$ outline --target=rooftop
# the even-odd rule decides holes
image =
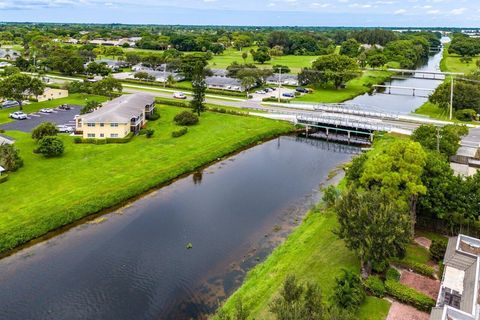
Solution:
[[[100,108],[88,114],[82,115],[80,117],[84,123],[92,122],[101,123],[128,123],[132,118],[136,117],[145,110],[145,107],[154,103],[154,98],[152,95],[145,93],[137,93],[135,94],[123,95],[117,98],[107,102]]]

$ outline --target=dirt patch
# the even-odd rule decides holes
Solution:
[[[417,243],[417,244],[427,249],[429,249],[431,245],[432,241],[430,239],[423,237],[418,237],[413,240]]]
[[[399,302],[394,301],[391,306],[386,320],[429,320],[429,314],[418,310],[413,307],[399,303]]]
[[[431,279],[427,277],[423,276],[407,271],[403,271],[401,275],[400,282],[405,285],[425,294],[431,297],[432,299],[436,300],[437,298],[440,287],[440,281]]]

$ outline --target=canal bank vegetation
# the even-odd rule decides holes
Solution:
[[[9,179],[0,186],[0,252],[4,252],[55,229],[72,223],[88,215],[122,203],[153,188],[247,146],[292,131],[293,127],[289,123],[254,117],[238,116],[204,111],[198,124],[190,127],[187,134],[178,138],[172,138],[171,133],[182,128],[174,123],[173,118],[185,109],[168,106],[158,105],[161,118],[148,124],[148,128],[154,130],[155,134],[148,140],[145,135],[136,136],[128,144],[107,144],[101,145],[75,144],[71,136],[58,135],[65,145],[64,153],[61,157],[45,159],[33,153],[37,143],[27,133],[8,131],[8,135],[16,139],[15,147],[19,150],[24,166],[9,174]]]
[[[453,107],[453,121],[470,122],[478,120],[477,116],[480,112],[480,40],[476,39],[471,39],[463,35],[455,34],[450,44],[446,44],[444,49],[443,56],[440,66],[442,71],[447,72],[451,72],[464,73],[464,76],[455,76],[454,84]],[[429,101],[415,111],[415,113],[425,115],[442,120],[449,120],[450,113],[451,85],[451,78],[447,77],[442,85],[441,84],[429,98]]]
[[[455,175],[449,165],[448,156],[456,151],[461,135],[465,133],[462,127],[450,126],[440,144],[439,152],[428,133],[434,126],[421,126],[412,137],[387,134],[376,140],[372,150],[355,158],[346,170],[346,176],[338,187],[330,187],[325,190],[322,203],[308,213],[300,226],[263,262],[249,272],[243,284],[225,303],[219,310],[221,316],[235,313],[239,300],[249,316],[244,319],[281,319],[272,307],[282,291],[288,277],[293,275],[302,282],[311,282],[320,288],[326,308],[323,316],[314,319],[330,319],[328,309],[338,307],[349,310],[354,319],[384,320],[388,313],[390,304],[384,297],[392,297],[427,313],[434,304],[434,298],[402,281],[400,275],[410,269],[418,277],[436,278],[444,252],[444,246],[432,245],[431,252],[412,241],[415,236],[421,236],[436,241],[446,241],[442,234],[455,234],[459,232],[480,232],[479,210],[474,208],[480,200],[480,173],[471,178],[463,179]],[[356,280],[360,279],[367,297],[351,294],[358,291]],[[344,273],[349,273],[347,282]],[[348,300],[349,306],[342,304]]]

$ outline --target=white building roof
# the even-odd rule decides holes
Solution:
[[[1,166],[0,167],[0,173],[6,171],[6,169]]]
[[[145,107],[154,103],[154,96],[146,93],[137,93],[135,94],[123,95],[117,98],[103,104],[103,106],[91,113],[83,115],[79,117],[85,123],[128,123],[132,118],[136,117],[145,110]]]

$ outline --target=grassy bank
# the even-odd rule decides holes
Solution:
[[[388,80],[392,74],[387,71],[365,71],[361,77],[352,80],[348,82],[346,88],[338,90],[332,87],[327,88],[317,87],[313,93],[304,95],[294,99],[294,101],[333,103],[341,102],[355,98],[357,96],[361,95],[370,91],[372,85],[376,84],[380,84]]]
[[[173,116],[184,109],[163,106],[159,106],[161,119],[149,123],[149,127],[155,130],[154,138],[148,139],[144,136],[138,136],[126,144],[91,145],[87,144],[74,144],[72,137],[62,136],[65,143],[65,154],[59,158],[46,159],[31,152],[36,146],[29,134],[11,131],[6,132],[17,140],[16,146],[20,151],[26,165],[17,172],[10,174],[7,182],[0,185],[0,253],[64,225],[71,223],[85,216],[125,201],[148,190],[248,145],[292,130],[292,126],[288,123],[253,117],[237,116],[208,112],[202,115],[200,124],[190,128],[187,134],[179,138],[171,138],[171,132],[180,128],[172,123]]]
[[[252,317],[259,319],[274,319],[270,313],[268,305],[277,294],[286,276],[293,273],[302,281],[315,281],[320,285],[327,302],[331,295],[336,275],[341,275],[341,268],[359,272],[359,262],[355,255],[345,247],[344,242],[340,240],[332,232],[337,224],[336,215],[331,212],[321,212],[316,210],[309,213],[301,225],[295,229],[283,244],[276,248],[268,258],[249,272],[243,284],[226,302],[223,308],[229,312],[233,312],[236,299],[240,297],[246,308],[252,312]],[[389,309],[389,302],[369,296],[359,311],[358,317],[362,320],[381,320],[385,319]]]
[[[69,97],[42,102],[34,102],[23,106],[23,111],[28,114],[29,113],[35,112],[43,108],[55,108],[63,104],[67,104],[78,105],[84,106],[88,101],[93,100],[103,102],[107,100],[107,98],[102,96],[91,95],[85,94],[71,94]],[[13,107],[15,108],[0,109],[0,124],[7,123],[13,120],[9,118],[9,114],[15,111],[19,111],[19,107]]]

